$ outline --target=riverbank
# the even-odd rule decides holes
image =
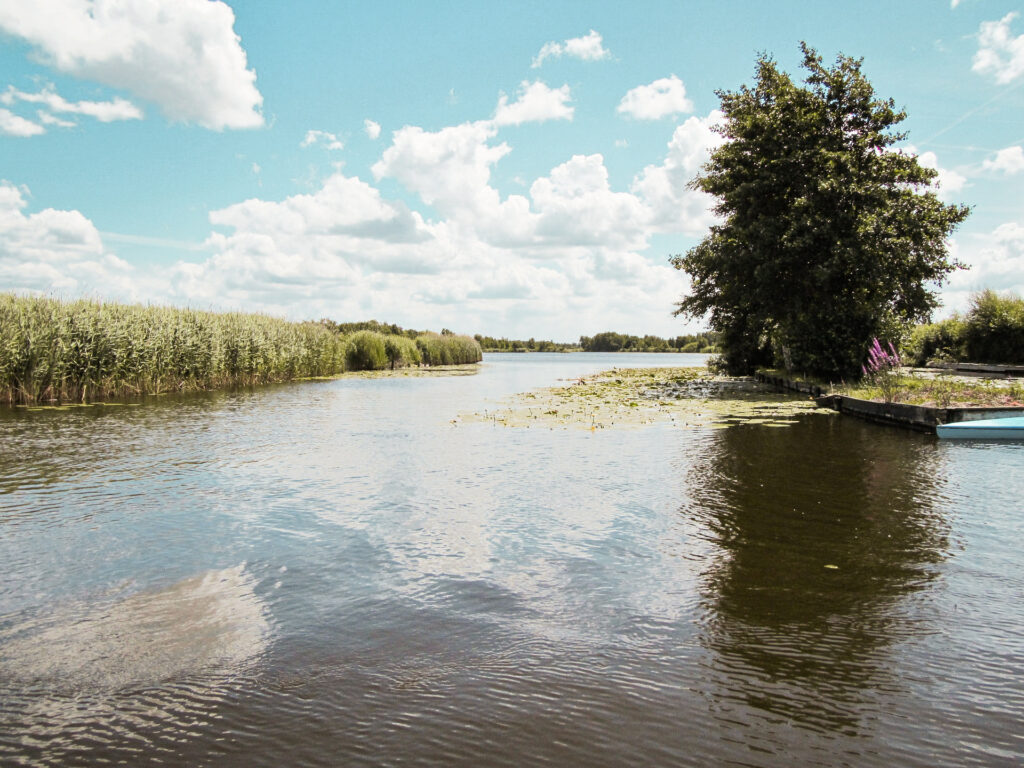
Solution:
[[[996,408],[1024,406],[1024,377],[1008,376],[1003,368],[987,376],[977,369],[962,372],[948,369],[915,368],[902,370],[886,387],[867,381],[855,384],[831,383],[805,377],[797,377],[780,370],[762,368],[755,375],[758,380],[789,390],[814,396],[837,395],[868,401],[893,403],[936,408]]]
[[[790,378],[782,372],[770,370],[757,371],[756,379],[781,389],[812,395],[819,406],[870,421],[934,433],[938,425],[1024,414],[1024,381],[1017,379],[980,379],[975,376],[960,376],[949,372],[927,369],[909,371],[899,375],[886,387],[870,383],[847,386]]]

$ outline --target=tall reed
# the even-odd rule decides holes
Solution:
[[[404,335],[384,334],[374,330],[359,330],[348,335],[336,332],[337,324],[291,322],[258,314],[224,313],[79,300],[70,301],[8,294],[0,294],[0,403],[15,404],[54,401],[73,401],[285,381],[302,377],[334,375],[349,370],[375,370],[411,366],[473,363],[482,360],[481,346],[471,337],[425,333],[413,340]]]
[[[309,376],[331,375],[344,371],[348,341],[317,323],[294,323],[258,314],[216,313],[184,309],[117,304],[90,300],[65,301],[0,293],[0,402],[83,401],[88,399],[275,382]]]

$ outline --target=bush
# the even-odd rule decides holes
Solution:
[[[1012,293],[1002,296],[991,290],[986,290],[972,296],[971,307],[964,324],[963,339],[967,357],[973,362],[998,363],[1024,363],[1024,300]]]
[[[389,360],[385,345],[385,337],[376,331],[365,330],[354,333],[348,340],[347,365],[349,370],[380,370],[389,366]]]
[[[392,335],[386,335],[384,339],[385,350],[391,369],[406,367],[421,364],[422,356],[416,342],[404,336]]]
[[[1024,363],[1024,300],[1012,294],[1002,296],[991,290],[985,290],[972,296],[970,309],[965,317],[955,315],[947,320],[914,328],[904,346],[907,362],[918,366],[937,361],[955,362],[965,360],[981,363]]]
[[[468,336],[452,335],[442,335],[434,333],[425,333],[417,337],[416,344],[420,351],[423,364],[432,366],[476,363],[482,359],[482,348],[476,340]]]
[[[966,358],[963,335],[965,323],[958,315],[941,322],[916,326],[911,332],[909,338],[904,345],[904,356],[908,364],[919,367],[935,362],[955,362]]]

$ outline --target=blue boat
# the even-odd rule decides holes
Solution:
[[[1024,416],[1009,417],[959,422],[936,426],[936,432],[940,438],[961,439],[1001,439],[1024,440]]]

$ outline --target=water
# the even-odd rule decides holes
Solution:
[[[488,355],[477,376],[337,380],[66,411],[2,411],[0,422],[0,763],[6,765],[589,765],[891,766],[1018,765],[1024,760],[1024,555],[1021,550],[1024,444],[952,442],[828,415],[804,415],[795,426],[687,430],[665,425],[609,431],[520,429],[450,422],[505,396],[618,365],[680,365],[697,355]]]

